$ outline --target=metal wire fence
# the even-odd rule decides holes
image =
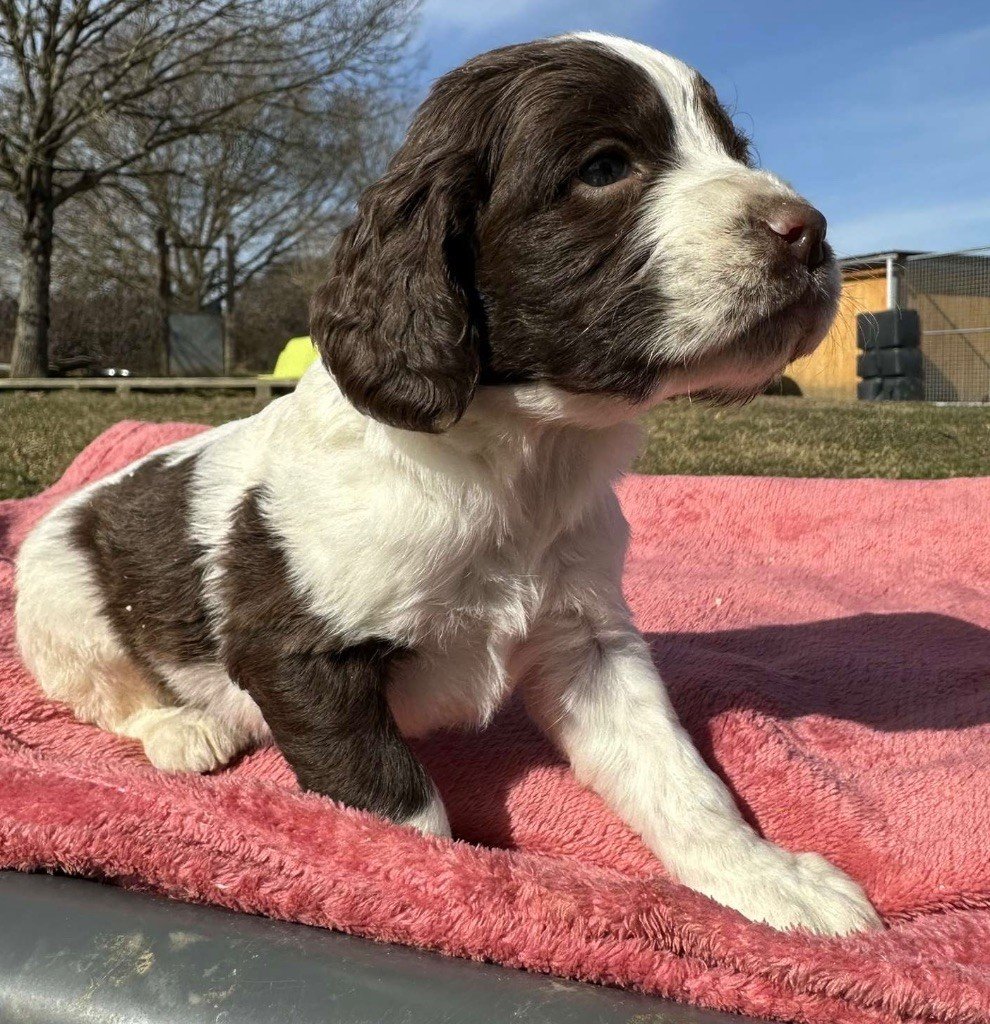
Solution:
[[[990,402],[990,246],[964,251],[908,257],[901,264],[899,306],[918,309],[922,331],[921,345],[924,358],[925,399],[929,401],[962,402]]]

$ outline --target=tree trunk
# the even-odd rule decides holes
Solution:
[[[48,351],[49,343],[51,260],[52,255],[54,206],[51,193],[52,175],[51,169],[47,168],[38,177],[38,185],[29,199],[24,212],[21,252],[21,271],[19,299],[10,372],[12,377],[46,377],[49,369]]]
[[[236,262],[233,237],[228,233],[225,238],[225,316],[223,326],[223,353],[224,375],[231,376],[236,363],[236,329],[235,312],[236,290]]]

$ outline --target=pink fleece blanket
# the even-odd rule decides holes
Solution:
[[[672,883],[636,837],[574,778],[515,708],[483,735],[448,735],[421,746],[447,804],[457,842],[429,839],[299,791],[275,750],[260,751],[212,777],[168,776],[148,766],[137,744],[81,724],[40,694],[17,660],[12,638],[13,560],[17,546],[38,516],[65,493],[199,427],[122,424],[107,432],[82,453],[59,484],[37,498],[0,504],[0,865],[92,875],[170,895],[554,974],[635,988],[714,1008],[805,1022],[990,1021],[990,479],[912,482],[656,477],[629,477],[620,492],[634,535],[626,589],[687,726],[763,833],[793,850],[818,850],[860,880],[890,926],[885,933],[839,941],[775,933]]]

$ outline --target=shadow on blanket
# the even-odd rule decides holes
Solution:
[[[715,749],[715,736],[725,739],[725,722],[793,722],[799,733],[831,749],[836,756],[855,759],[856,737],[866,741],[872,730],[929,734],[918,746],[914,769],[921,767],[931,746],[940,747],[936,732],[960,730],[990,723],[990,632],[962,620],[929,612],[854,616],[822,622],[707,633],[646,634],[679,714],[707,760],[723,773],[751,820],[760,823],[745,794],[754,780],[748,774],[742,787],[734,786]],[[531,834],[515,835],[511,794],[529,777],[563,770],[563,761],[528,720],[519,702],[513,702],[490,728],[499,741],[488,747],[484,733],[453,733],[416,745],[444,790],[459,838],[510,849],[532,842]],[[485,779],[486,796],[483,808],[473,794],[468,779]],[[801,815],[805,796],[797,787],[787,796],[795,814]]]
[[[648,634],[655,660],[671,689],[680,712],[693,718],[690,692],[706,689],[705,715],[744,706],[785,718],[820,715],[886,730],[962,729],[990,721],[990,693],[986,690],[990,663],[990,632],[963,620],[932,613],[862,614],[828,621],[697,634]]]

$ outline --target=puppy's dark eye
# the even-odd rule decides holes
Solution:
[[[600,153],[585,163],[578,172],[578,176],[583,183],[591,187],[600,188],[611,185],[629,176],[631,172],[631,166],[627,157],[620,152],[613,151],[605,153]]]

